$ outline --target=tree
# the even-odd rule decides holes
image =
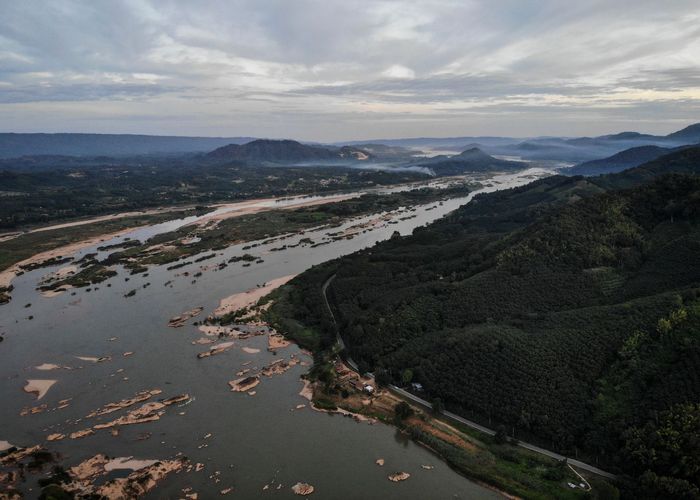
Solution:
[[[505,427],[504,425],[499,425],[497,428],[496,434],[494,435],[494,439],[495,443],[500,444],[504,444],[508,442],[508,439]]]
[[[385,387],[391,384],[391,376],[387,371],[383,369],[378,369],[375,374],[375,383],[380,387]]]
[[[358,371],[362,376],[370,370],[370,366],[369,365],[365,360],[361,359],[357,362],[358,370]]]
[[[433,399],[432,404],[432,409],[435,414],[441,414],[444,410],[444,404],[441,399],[438,397]]]
[[[650,421],[643,427],[634,427],[628,430],[624,436],[626,443],[625,450],[631,462],[635,463],[640,471],[649,471],[654,474],[654,478],[659,477],[665,480],[664,476],[693,481],[698,481],[700,477],[700,441],[697,437],[700,433],[700,404],[678,404],[662,414],[658,422]]]
[[[394,410],[397,421],[401,422],[408,418],[414,414],[414,412],[410,405],[404,401],[401,401],[394,406]]]
[[[401,379],[405,386],[406,385],[412,382],[413,376],[413,371],[410,369],[405,369],[402,373]]]

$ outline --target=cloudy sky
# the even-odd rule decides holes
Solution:
[[[418,136],[492,135],[587,135],[626,130],[665,133],[700,120],[700,2],[696,0],[587,0],[579,3],[566,0],[242,0],[172,1],[168,0],[70,1],[0,0],[0,131],[94,132],[192,135],[282,137],[321,141]]]

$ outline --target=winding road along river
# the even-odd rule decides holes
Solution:
[[[314,248],[304,246],[271,252],[280,242],[267,243],[244,251],[239,244],[217,252],[216,258],[170,271],[164,266],[150,268],[147,274],[130,275],[124,271],[95,287],[72,290],[51,298],[41,296],[35,289],[39,280],[61,266],[37,269],[15,278],[12,302],[0,307],[0,332],[5,340],[0,345],[0,440],[19,446],[42,445],[60,455],[60,463],[68,468],[100,452],[112,457],[164,460],[184,455],[200,468],[171,475],[147,496],[151,498],[183,498],[185,493],[197,492],[200,498],[220,497],[222,491],[238,498],[274,497],[294,498],[291,486],[300,481],[315,486],[313,497],[357,499],[496,498],[500,494],[459,476],[429,451],[412,443],[390,426],[354,422],[351,418],[317,412],[299,395],[310,358],[293,345],[270,353],[266,334],[238,341],[218,355],[198,359],[196,355],[216,345],[216,337],[206,337],[193,322],[210,314],[224,297],[248,290],[276,278],[300,273],[313,265],[372,245],[398,231],[403,235],[450,212],[470,199],[472,195],[392,214],[392,224],[387,221],[370,231],[359,231],[354,238],[334,241],[327,235],[377,217],[373,215],[349,221],[339,228],[311,231],[283,240],[289,246],[304,238],[331,243]],[[118,434],[102,428],[85,437],[70,439],[70,434],[120,417],[126,410],[87,418],[88,414],[105,405],[154,388],[162,391],[155,399],[187,394],[189,399],[164,409],[158,421],[120,426]],[[293,358],[303,361],[281,375],[263,378],[252,394],[230,391],[228,382],[247,369],[252,373],[275,360]],[[514,174],[498,175],[483,184],[485,192],[520,185],[550,173],[539,168]],[[180,225],[182,220],[139,230],[99,244],[111,244],[129,237],[142,239]],[[57,380],[41,400],[23,390],[28,380]],[[199,306],[204,308],[201,316],[190,320],[181,328],[169,328],[168,319]],[[220,269],[215,265],[248,251],[265,262],[245,266],[243,261]],[[37,472],[18,485],[30,498],[38,496]],[[390,482],[386,476],[400,470],[412,475],[402,483]],[[124,477],[132,471],[118,468],[102,479]],[[74,258],[96,251],[95,247],[81,249]],[[37,413],[21,415],[23,408],[38,407]],[[50,434],[63,434],[63,440],[46,441]],[[381,457],[386,462],[382,468],[374,462]],[[420,466],[435,465],[431,471]],[[132,289],[136,295],[124,297]]]

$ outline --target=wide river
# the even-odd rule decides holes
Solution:
[[[0,307],[0,333],[6,338],[0,345],[0,440],[19,446],[43,445],[60,454],[60,462],[68,468],[96,454],[143,459],[168,459],[183,453],[193,463],[203,463],[202,470],[172,474],[147,496],[151,498],[183,498],[183,489],[190,488],[202,498],[220,497],[220,491],[232,487],[231,498],[297,498],[289,487],[302,480],[316,487],[312,497],[334,499],[381,499],[499,498],[499,494],[460,476],[429,451],[411,442],[389,425],[354,422],[351,418],[314,411],[299,394],[302,387],[300,376],[309,368],[298,364],[282,375],[262,379],[253,394],[231,392],[227,383],[243,368],[260,368],[281,357],[311,360],[294,345],[274,353],[268,352],[266,335],[237,341],[229,351],[199,360],[195,355],[211,347],[192,343],[202,336],[191,319],[183,328],[169,328],[167,319],[198,306],[205,307],[200,319],[214,310],[222,298],[251,289],[274,278],[300,273],[316,264],[365,248],[390,237],[395,230],[405,235],[466,203],[472,196],[422,206],[394,215],[395,224],[386,223],[376,229],[314,248],[306,246],[271,252],[279,241],[244,250],[239,244],[218,252],[217,258],[170,271],[164,266],[151,268],[146,275],[130,275],[124,271],[88,291],[80,288],[48,299],[35,290],[40,278],[62,266],[37,269],[15,278],[12,302]],[[46,442],[49,433],[68,434],[120,416],[123,412],[85,419],[88,413],[107,404],[156,387],[164,398],[186,393],[192,398],[188,403],[170,407],[158,421],[121,427],[117,436],[104,429],[84,438]],[[521,185],[550,172],[532,168],[516,174],[498,175],[484,182],[483,192]],[[322,242],[328,234],[373,218],[366,217],[346,222],[342,227],[309,232],[283,240],[289,246],[303,237]],[[58,380],[40,401],[22,389],[30,378]],[[142,239],[182,224],[178,221],[138,230],[100,245],[113,243],[129,237]],[[213,264],[247,252],[265,260],[245,268],[242,261],[220,270]],[[30,474],[21,486],[28,498],[39,496],[35,477]],[[394,484],[386,476],[399,470],[412,474],[408,480]],[[20,416],[22,408],[46,404],[46,411]],[[62,368],[43,372],[34,368],[47,362]],[[115,470],[108,477],[128,476],[130,470]],[[77,357],[111,357],[100,363]],[[96,251],[94,247],[81,250],[75,257]],[[123,297],[132,289],[138,289],[134,297]],[[386,460],[383,468],[374,463],[379,458]]]

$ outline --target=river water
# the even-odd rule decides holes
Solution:
[[[142,459],[167,459],[183,453],[193,463],[203,463],[203,470],[173,474],[149,494],[148,498],[180,498],[188,486],[202,498],[218,497],[222,489],[233,488],[230,496],[237,498],[296,498],[289,487],[300,481],[314,485],[316,498],[356,499],[498,498],[499,494],[461,477],[429,451],[406,439],[391,426],[355,422],[351,418],[314,411],[299,394],[302,387],[300,377],[309,367],[298,365],[281,375],[261,379],[253,394],[231,392],[227,384],[239,370],[260,368],[281,357],[311,360],[294,345],[279,350],[276,355],[268,351],[266,335],[237,341],[229,351],[200,360],[195,356],[211,346],[192,344],[202,336],[191,319],[183,328],[169,328],[167,319],[198,306],[204,306],[203,318],[217,307],[220,299],[282,276],[300,273],[313,265],[365,248],[391,236],[395,230],[405,235],[466,203],[472,195],[393,214],[393,225],[387,222],[371,231],[360,232],[352,239],[332,240],[327,233],[340,231],[377,216],[357,218],[337,228],[312,231],[283,240],[288,246],[303,238],[331,243],[314,248],[304,246],[271,252],[281,241],[266,243],[244,251],[239,244],[218,252],[217,258],[168,272],[166,266],[154,267],[146,274],[132,276],[120,269],[118,275],[91,288],[72,290],[53,298],[42,297],[35,289],[41,277],[61,267],[37,269],[15,278],[12,302],[0,307],[0,331],[6,339],[0,344],[0,439],[22,447],[41,444],[58,453],[63,466],[72,466],[98,453]],[[117,436],[104,429],[84,438],[45,442],[48,434],[74,432],[120,416],[124,411],[87,419],[87,414],[103,405],[133,396],[138,391],[161,388],[163,398],[188,393],[191,401],[169,408],[159,421],[121,427]],[[543,169],[531,169],[517,174],[499,175],[484,183],[483,192],[512,187],[550,173]],[[104,246],[129,237],[142,239],[179,226],[191,220],[155,225],[100,244]],[[54,379],[58,381],[40,401],[22,390],[28,379]],[[244,267],[241,261],[220,270],[213,265],[248,251],[265,262]],[[39,495],[35,477],[31,475],[21,486],[29,498]],[[47,403],[47,411],[20,417],[22,408]],[[400,471],[411,473],[410,479],[399,483],[388,482],[387,475]],[[64,367],[50,372],[35,369],[44,362]],[[82,361],[76,357],[112,357],[103,362]],[[129,470],[111,472],[110,478],[129,475]],[[66,408],[57,409],[59,400],[70,399]],[[95,251],[94,247],[81,250],[76,257]],[[386,461],[382,468],[374,463],[379,457]],[[243,347],[261,350],[255,354],[244,351]],[[136,288],[135,296],[123,297]],[[432,471],[420,466],[433,465]]]

